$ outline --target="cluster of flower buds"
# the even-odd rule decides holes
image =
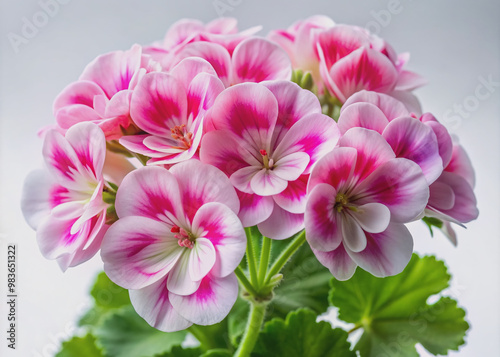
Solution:
[[[131,301],[137,312],[154,327],[164,331],[177,331],[194,324],[207,325],[219,322],[229,313],[238,295],[238,281],[234,272],[245,254],[247,239],[244,228],[256,226],[266,238],[284,240],[305,229],[306,239],[319,261],[339,280],[349,279],[358,266],[378,277],[396,275],[408,264],[413,250],[413,239],[405,224],[420,219],[440,228],[456,243],[451,223],[461,225],[477,218],[473,168],[465,152],[433,115],[424,113],[412,90],[425,83],[421,77],[405,69],[409,56],[397,53],[387,42],[356,26],[338,25],[322,15],[294,23],[290,28],[271,32],[267,38],[254,36],[261,28],[238,31],[235,19],[222,18],[206,24],[186,19],[171,26],[162,42],[101,55],[87,66],[78,80],[64,89],[54,102],[56,124],[42,130],[45,169],[35,171],[26,178],[22,206],[27,221],[35,230],[42,255],[57,261],[63,270],[85,262],[100,251],[106,274],[116,283],[130,291]]]

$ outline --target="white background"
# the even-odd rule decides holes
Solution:
[[[0,350],[2,356],[52,356],[60,340],[72,334],[75,320],[89,302],[87,292],[100,266],[99,258],[62,274],[56,263],[42,258],[36,245],[34,232],[24,223],[19,206],[23,178],[30,170],[41,166],[41,143],[35,134],[39,128],[53,122],[51,106],[54,98],[62,88],[78,77],[86,64],[99,54],[118,49],[127,49],[134,43],[147,44],[162,37],[170,24],[184,16],[208,21],[218,16],[213,0],[199,1],[128,1],[66,0],[34,37],[19,46],[17,54],[8,39],[10,32],[22,36],[23,17],[32,20],[42,8],[37,0],[1,0],[1,75],[0,79],[1,99],[1,167],[1,208],[0,293]],[[451,356],[498,356],[500,351],[499,276],[499,139],[499,86],[494,86],[488,98],[474,99],[482,78],[500,82],[499,63],[499,29],[500,1],[433,0],[391,0],[396,6],[389,6],[387,0],[345,1],[219,0],[225,4],[233,3],[224,15],[237,17],[241,30],[259,24],[264,25],[263,36],[271,29],[286,27],[297,19],[316,14],[327,14],[337,22],[369,27],[391,43],[398,52],[411,51],[410,68],[429,78],[429,84],[417,92],[426,110],[440,117],[466,148],[476,168],[477,180],[476,192],[480,211],[480,219],[469,224],[467,230],[459,229],[459,244],[456,249],[439,233],[432,239],[421,223],[412,224],[416,249],[420,253],[433,254],[446,261],[453,276],[451,294],[465,307],[472,327],[467,337],[467,345]],[[5,259],[7,243],[16,243],[18,250],[18,348],[14,354],[6,349]],[[454,104],[469,107],[461,115],[454,112]]]

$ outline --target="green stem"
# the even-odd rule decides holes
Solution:
[[[272,242],[270,238],[264,237],[263,238],[261,253],[261,257],[259,266],[258,279],[259,287],[265,286],[264,285],[266,281],[266,275],[269,263]]]
[[[245,228],[246,233],[247,237],[247,247],[246,251],[248,268],[250,274],[250,278],[253,286],[256,286],[257,282],[257,265],[255,257],[254,247],[253,246],[252,239],[251,228]]]
[[[236,268],[235,273],[238,279],[243,286],[247,291],[248,292],[254,296],[258,295],[257,294],[257,293],[251,282],[250,282],[240,266]]]
[[[142,165],[146,166],[149,159],[149,158],[143,155],[137,153],[133,153],[134,156],[140,161]]]
[[[262,324],[264,320],[267,304],[259,303],[252,301],[251,304],[251,308],[249,317],[245,332],[237,351],[234,356],[237,357],[249,357],[254,348],[258,338]]]
[[[188,329],[189,332],[200,342],[201,346],[207,350],[209,350],[218,347],[215,345],[213,345],[212,340],[202,331],[200,329],[197,325],[191,325]]]
[[[267,275],[265,282],[268,282],[274,275],[278,274],[288,261],[291,257],[306,240],[305,237],[305,229],[295,238],[293,240],[290,244],[280,255],[271,267]]]

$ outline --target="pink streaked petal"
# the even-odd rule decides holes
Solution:
[[[119,139],[119,143],[129,150],[133,152],[141,154],[150,157],[163,157],[165,154],[149,148],[143,143],[145,139],[152,135],[131,135],[129,136],[124,136]]]
[[[117,185],[120,185],[123,179],[127,174],[136,169],[136,167],[123,155],[112,152],[108,150],[106,153],[106,156],[103,169],[103,173],[104,179],[113,183]]]
[[[120,139],[123,135],[123,129],[129,127],[131,123],[130,115],[126,114],[128,115],[123,115],[101,120],[97,122],[95,122],[104,133],[107,141],[116,140]]]
[[[172,138],[168,138],[157,136],[151,135],[144,138],[143,144],[149,149],[153,151],[158,152],[165,154],[175,154],[183,152],[187,149],[179,147],[180,142]]]
[[[111,98],[109,102],[106,106],[104,116],[108,118],[120,116],[129,116],[130,108],[130,104],[133,91],[131,90],[124,90],[119,92]],[[124,126],[125,128],[129,126]]]
[[[271,140],[273,131],[275,127],[278,114],[278,104],[276,99],[271,91],[262,85],[251,83],[244,83],[238,85],[232,86],[221,93],[216,100],[214,105],[211,110],[212,123],[215,129],[219,130],[224,129],[232,132],[241,139],[250,143],[256,151],[264,149],[268,151]]]
[[[363,269],[377,277],[381,277],[392,276],[400,273],[406,266],[411,258],[413,250],[413,240],[411,235],[407,228],[401,224],[390,224],[384,232],[380,233],[366,233],[367,245],[363,251],[357,253],[347,250],[351,258]]]
[[[100,181],[93,193],[92,197],[91,197],[89,202],[84,206],[84,211],[82,215],[76,221],[71,229],[71,233],[74,234],[80,227],[84,222],[101,213],[102,213],[104,216],[109,205],[103,201],[102,196],[104,185],[103,181]]]
[[[355,207],[355,210],[346,210],[346,214],[349,214],[359,225],[365,232],[374,233],[379,233],[385,230],[389,224],[391,215],[389,209],[382,204],[378,203],[368,203],[363,205]]]
[[[234,271],[241,261],[245,253],[247,240],[242,224],[235,213],[226,206],[220,203],[213,202],[205,204],[199,209],[194,218],[192,225],[193,232],[197,232],[201,238],[197,238],[196,243],[203,242],[207,245],[212,244],[215,250],[213,267],[211,274],[217,277],[225,277]],[[193,280],[199,280],[205,276],[208,271],[199,279],[197,279],[191,274]],[[195,276],[200,277],[202,273]],[[197,246],[191,251],[193,252]]]
[[[422,113],[422,108],[420,103],[418,99],[413,93],[406,91],[393,91],[387,94],[389,94],[389,95],[404,104],[404,105],[407,109],[409,112],[415,114],[418,118]]]
[[[273,196],[274,201],[282,208],[287,211],[293,213],[297,214],[305,212],[307,197],[307,183],[310,175],[301,175],[297,180],[293,181],[289,181],[286,189],[279,194]]]
[[[363,180],[373,172],[378,167],[396,156],[390,146],[384,138],[384,137],[375,131],[363,128],[352,128],[343,135],[339,142],[339,147],[351,147],[357,149],[357,158],[354,170],[354,175],[359,182]]]
[[[106,95],[104,94],[100,94],[102,95],[98,95],[94,96],[93,101],[93,107],[95,111],[100,115],[98,116],[104,117],[105,115],[106,108],[108,104],[110,101]]]
[[[424,86],[429,82],[425,78],[411,71],[404,70],[399,73],[398,79],[396,85],[396,90],[405,91],[411,91],[415,89]]]
[[[66,220],[70,220],[77,219],[84,213],[84,206],[81,202],[70,200],[70,201],[62,203],[56,206],[52,209],[51,214],[54,218]]]
[[[235,274],[231,274],[223,278],[217,278],[209,275],[203,279],[196,292],[188,296],[181,296],[174,293],[170,294],[170,300],[175,310],[183,316],[187,320],[199,325],[211,325],[222,321],[227,315],[233,306],[238,296],[238,282]]]
[[[209,74],[216,75],[216,72],[210,63],[202,58],[190,57],[184,59],[181,61],[171,69],[170,74],[184,86],[184,88],[188,88],[193,79],[200,73],[205,73]]]
[[[325,183],[320,183],[314,187],[309,195],[304,216],[306,233],[306,238],[311,247],[317,250],[325,251],[331,251],[337,248],[342,241],[342,234],[338,215],[334,207],[337,193],[335,188]]]
[[[231,55],[232,55],[237,45],[247,38],[251,37],[258,32],[262,30],[262,26],[254,26],[238,33],[223,34],[203,32],[200,36],[200,40],[219,44],[226,48]]]
[[[189,260],[189,265],[188,270],[190,279],[194,281],[198,281],[204,278],[213,267],[216,261],[216,252],[214,246],[210,240],[205,238],[197,238],[192,249],[190,249]]]
[[[106,152],[106,142],[103,131],[96,125],[91,123],[79,123],[69,129],[66,133],[65,138],[72,147],[78,158],[82,166],[92,173],[96,179],[100,179],[102,176],[102,170],[104,163]]]
[[[204,30],[205,26],[201,21],[192,19],[181,19],[170,26],[166,34],[163,42],[163,46],[168,49],[173,48],[184,43],[188,43],[190,41],[200,33]]]
[[[333,149],[337,143],[340,137],[340,132],[336,124],[331,118],[321,114],[311,114],[304,117],[292,126],[288,132],[284,136],[273,154],[273,158],[277,158],[279,163],[284,156],[288,156],[292,153],[302,152],[307,154],[311,158],[305,170],[307,174],[313,165],[322,157]]]
[[[297,84],[287,81],[270,81],[262,83],[265,86],[273,93],[278,103],[278,116],[275,128],[273,134],[271,147],[274,148],[281,142],[282,138],[292,126],[305,116],[314,113],[321,114],[321,106],[316,96],[310,91],[300,88]]]
[[[346,249],[352,251],[359,252],[366,248],[367,241],[365,233],[356,219],[355,219],[347,213],[343,213],[341,217],[342,217],[341,224],[341,229],[343,237],[343,241]]]
[[[409,110],[405,106],[404,104],[392,97],[386,94],[363,90],[357,93],[356,93],[350,97],[344,104],[341,110],[341,113],[349,107],[355,103],[367,103],[372,104],[382,111],[387,119],[389,121],[402,116],[409,116],[410,114]]]
[[[182,218],[182,203],[176,178],[170,172],[162,167],[142,167],[132,172],[125,177],[118,191],[115,203],[116,211],[120,219],[127,216],[141,216],[163,221],[172,225],[177,224],[177,219]]]
[[[346,107],[345,103],[338,121],[338,126],[342,134],[355,127],[360,127],[373,130],[381,134],[382,134],[389,121],[382,111],[374,105],[369,103],[363,103],[357,102]]]
[[[473,168],[472,163],[464,148],[458,144],[454,144],[453,148],[451,161],[445,169],[446,172],[454,173],[464,178],[469,184],[473,189],[475,186],[475,173]]]
[[[422,170],[429,185],[436,180],[443,170],[443,165],[439,150],[437,139],[432,129],[418,120],[410,117],[402,117],[391,121],[384,131],[383,136],[391,146],[396,156],[406,158],[418,164]]]
[[[220,79],[227,88],[231,83],[231,72],[232,66],[229,52],[222,46],[216,43],[204,42],[195,42],[187,45],[181,50],[177,56],[177,60],[184,59],[190,57],[197,57],[206,60],[213,68]]]
[[[23,215],[25,219],[32,229],[36,230],[42,220],[49,216],[51,209],[55,206],[54,203],[55,196],[60,197],[53,194],[61,189],[65,191],[64,187],[57,185],[47,170],[38,169],[29,173],[24,182],[22,191],[21,208]],[[63,202],[56,201],[55,203],[59,204]]]
[[[274,208],[274,204],[273,197],[267,196],[260,196],[258,195],[245,193],[238,190],[236,190],[240,201],[240,210],[238,215],[244,227],[251,227],[256,225],[262,222],[268,218],[271,214]]]
[[[275,163],[272,171],[275,175],[284,180],[289,181],[294,181],[298,179],[304,172],[310,161],[310,158],[308,154],[304,152],[293,152],[286,155],[282,155],[280,159]]]
[[[254,174],[250,182],[251,190],[256,194],[263,196],[269,196],[273,195],[278,194],[286,189],[288,182],[277,175],[273,170],[262,168],[261,170]]]
[[[237,170],[230,176],[230,180],[233,186],[240,191],[250,194],[255,193],[251,187],[251,183],[252,179],[258,172],[262,170],[262,165],[258,166],[247,166]]]
[[[213,165],[220,169],[229,176],[230,176],[238,170],[248,166],[262,166],[261,162],[255,158],[249,149],[253,151],[251,147],[242,142],[238,137],[228,130],[216,130],[206,133],[203,137],[200,152],[200,157],[202,162]]]
[[[210,33],[217,34],[233,34],[237,33],[237,19],[225,17],[223,17],[213,20],[205,25],[205,30]]]
[[[254,82],[261,82],[267,80],[290,80],[292,72],[291,62],[286,52],[277,45],[267,40],[260,38],[251,38],[243,41],[235,48],[232,58],[233,70],[233,83]]]
[[[312,249],[316,257],[320,263],[330,270],[332,274],[337,280],[344,281],[350,279],[354,274],[356,270],[357,265],[351,258],[346,251],[343,245],[340,245],[337,249],[327,252],[320,251],[313,248]]]
[[[316,185],[322,183],[327,183],[338,191],[346,191],[352,184],[352,175],[356,166],[357,154],[356,149],[348,147],[337,147],[317,162],[311,173],[308,185],[308,192],[311,192]]]
[[[87,81],[76,81],[67,86],[63,90],[56,98],[53,106],[54,114],[57,115],[57,112],[62,108],[72,105],[76,104],[80,104],[89,107],[93,107],[94,97],[97,96],[105,95],[104,91],[97,84],[93,82]]]
[[[199,121],[199,118],[204,116],[205,112],[212,107],[218,95],[224,90],[224,86],[220,79],[213,75],[202,73],[195,77],[188,87],[187,97],[188,99],[188,112],[193,121]]]
[[[453,148],[453,144],[452,139],[448,131],[445,126],[438,122],[433,115],[429,113],[426,113],[420,117],[420,121],[422,122],[431,128],[436,136],[439,148],[439,153],[442,159],[443,163],[443,167],[447,167],[452,157]]]
[[[82,122],[97,122],[101,120],[101,116],[91,107],[85,105],[79,104],[74,104],[66,106],[60,109],[55,113],[57,124],[62,128],[67,129],[76,124]]]
[[[390,60],[385,56],[374,50],[364,47],[356,50],[349,55],[341,59],[332,66],[329,72],[329,77],[331,78],[331,82],[335,83],[336,88],[331,88],[336,97],[342,102],[355,93],[363,89],[384,92],[389,92],[393,90],[397,79],[397,72]]]
[[[164,73],[150,73],[145,75],[135,89],[132,96],[130,111],[131,117],[138,127],[151,134],[167,137],[171,137],[171,129],[182,124],[187,124],[187,100],[186,93],[187,89],[171,75]]]
[[[170,292],[184,296],[193,294],[200,287],[201,280],[197,281],[193,281],[190,276],[189,270],[190,270],[190,248],[184,248],[180,257],[173,268],[168,275],[167,282],[167,287]]]
[[[354,199],[359,204],[363,204],[373,202],[377,202],[383,204],[388,207],[391,212],[391,221],[397,223],[407,223],[418,217],[420,213],[424,210],[429,198],[429,191],[427,182],[419,166],[411,161],[403,158],[395,158],[381,165],[368,177],[355,188],[352,193]]]
[[[272,239],[281,240],[289,238],[303,229],[304,229],[304,214],[293,214],[283,209],[276,204],[274,204],[273,212],[266,220],[258,224],[259,231],[265,236]]]
[[[205,164],[197,160],[190,160],[174,165],[169,171],[176,177],[179,184],[179,192],[185,207],[185,213],[189,220],[192,221],[198,209],[206,203],[213,202],[218,202],[224,204],[228,207],[236,214],[239,210],[239,201],[236,192],[232,186],[228,177],[222,171],[211,165]],[[169,190],[174,190],[170,186]]]
[[[429,186],[430,194],[428,205],[441,211],[444,210],[449,210],[453,208],[455,204],[455,194],[451,186],[446,183],[446,179],[442,179],[435,182]]]
[[[120,219],[109,228],[104,238],[101,253],[106,274],[117,284],[128,289],[139,289],[149,285],[164,277],[176,265],[185,249],[179,246],[178,241],[170,231],[171,226],[161,222],[145,217],[134,216]]]
[[[172,332],[184,330],[193,324],[184,318],[176,312],[169,300],[169,293],[166,286],[166,279],[162,279],[144,288],[136,290],[130,290],[129,293],[131,302],[137,313],[153,327],[164,332]]]

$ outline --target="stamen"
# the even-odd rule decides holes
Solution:
[[[179,233],[180,231],[180,227],[174,225],[171,229],[171,232],[174,233]]]
[[[195,237],[184,229],[174,225],[171,229],[172,234],[173,233],[178,233],[180,234],[175,234],[174,237],[179,240],[178,241],[179,246],[184,247],[191,249],[194,247],[194,243]]]
[[[340,213],[344,208],[350,208],[350,207],[346,205],[349,203],[348,197],[344,194],[341,193],[337,194],[334,207],[335,210]]]
[[[193,134],[192,132],[186,132],[186,125],[182,124],[171,129],[171,135],[174,140],[178,140],[181,144],[182,145],[177,148],[182,149],[188,149],[190,148],[192,144]]]
[[[266,150],[265,149],[261,149],[263,150],[260,150],[260,154],[262,155],[263,159],[263,163],[265,168],[267,169],[271,169],[273,166],[273,159],[270,159]]]

